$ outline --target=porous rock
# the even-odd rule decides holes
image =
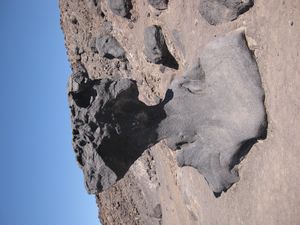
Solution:
[[[246,1],[240,0],[200,0],[199,9],[200,14],[204,17],[209,24],[213,25],[234,20],[241,14],[245,12],[254,5],[254,1],[252,0],[244,0]]]
[[[72,114],[73,134],[73,146],[76,154],[77,160],[84,173],[86,187],[88,192],[94,194],[99,192],[108,188],[125,175],[129,168],[139,156],[143,153],[146,148],[157,140],[157,125],[164,115],[160,106],[149,107],[138,100],[138,92],[136,84],[133,80],[125,79],[114,80],[106,79],[101,79],[93,80],[89,79],[87,73],[83,71],[75,72],[70,78],[69,83],[69,102]]]
[[[120,44],[116,39],[116,38],[108,34],[100,36],[96,40],[96,48],[99,54],[103,57],[105,57],[111,59],[116,58],[120,58],[120,59],[125,57],[125,51]]]

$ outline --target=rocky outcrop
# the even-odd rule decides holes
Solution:
[[[174,150],[180,150],[177,156],[179,166],[191,166],[197,169],[206,179],[215,194],[219,194],[230,187],[234,182],[238,181],[238,175],[233,168],[241,159],[258,138],[263,137],[266,132],[266,117],[263,103],[264,95],[257,66],[248,49],[243,32],[236,31],[210,43],[205,47],[197,62],[189,72],[181,79],[177,79],[172,82],[164,100],[156,106],[147,106],[142,102],[138,100],[138,89],[134,81],[127,79],[110,80],[104,79],[90,80],[87,73],[83,71],[77,72],[71,76],[69,86],[69,96],[73,122],[74,148],[77,155],[77,159],[85,174],[85,182],[89,193],[95,194],[112,186],[118,180],[124,177],[129,168],[146,149],[161,140],[166,139],[168,147]],[[220,62],[215,66],[215,61]]]
[[[149,4],[153,7],[159,10],[162,10],[167,9],[168,4],[168,0],[148,0]]]
[[[128,79],[120,79],[116,80],[104,79],[90,80],[85,72],[79,71],[72,75],[69,82],[69,101],[72,114],[73,134],[73,139],[74,149],[77,156],[77,160],[84,173],[86,186],[89,193],[96,194],[112,186],[118,179],[123,178],[130,167],[134,162],[149,146],[154,144],[158,138],[156,128],[164,116],[161,105],[153,107],[148,107],[142,102],[138,100],[138,90],[135,82]]]
[[[295,2],[275,0],[274,6],[263,1],[141,1],[121,1],[99,0],[60,0],[61,24],[65,34],[66,47],[73,72],[70,78],[68,94],[72,117],[73,145],[79,165],[83,171],[88,192],[96,195],[101,224],[162,224],[166,225],[227,224],[276,224],[297,224],[299,220],[298,175],[298,143],[296,139],[299,130],[298,95],[299,83],[295,71],[300,71],[297,62],[299,45],[297,41],[300,32],[295,28],[300,18],[296,12],[299,7]],[[266,112],[268,112],[268,133],[267,128]],[[147,34],[147,28],[155,32]]]

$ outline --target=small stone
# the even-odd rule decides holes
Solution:
[[[113,13],[119,16],[124,17],[128,17],[129,13],[130,15],[130,11],[132,7],[132,5],[131,0],[108,0],[108,2],[109,6]]]
[[[125,52],[123,48],[122,48],[120,44],[113,36],[109,35],[103,35],[96,39],[96,49],[97,49],[99,54],[103,57],[105,57],[109,59],[118,58],[124,58],[125,56]]]
[[[163,10],[167,9],[168,5],[168,0],[148,0],[148,3],[153,7],[159,10]]]

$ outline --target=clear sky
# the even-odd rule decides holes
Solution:
[[[66,85],[70,70],[64,46],[64,40],[59,21],[59,12],[57,0],[1,0],[0,9],[0,98],[1,105],[0,110],[1,115],[0,144],[1,158],[0,169],[1,173],[0,188],[0,225],[99,225],[95,198],[87,194],[84,187],[82,173],[77,165],[71,144],[71,128],[68,105],[67,104]]]

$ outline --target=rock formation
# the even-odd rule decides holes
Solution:
[[[300,34],[295,27],[295,21],[300,21],[300,17],[296,12],[300,6],[291,1],[274,2],[278,7],[273,8],[261,1],[214,1],[196,0],[189,1],[115,0],[60,0],[61,21],[70,63],[73,71],[68,83],[68,95],[71,112],[73,135],[73,146],[79,166],[83,170],[87,191],[96,196],[101,224],[158,224],[171,225],[192,224],[297,224],[300,219],[297,212],[300,204],[296,189],[300,184],[296,159],[298,146],[294,139],[298,127],[296,123],[300,119],[295,108],[299,105],[297,95],[293,96],[300,85],[293,72],[299,71],[297,63],[299,45],[296,41]],[[282,15],[279,22],[274,14]],[[281,10],[291,10],[288,14]]]
[[[172,82],[164,100],[156,106],[148,106],[138,100],[138,88],[133,80],[125,79],[110,80],[105,79],[90,80],[86,71],[79,71],[71,76],[69,86],[69,96],[73,122],[74,148],[77,155],[77,159],[85,174],[85,182],[89,193],[96,194],[112,186],[119,179],[123,178],[130,167],[141,154],[149,147],[166,138],[168,147],[172,149],[180,149],[177,159],[180,166],[192,166],[205,176],[214,193],[220,194],[238,180],[237,173],[231,170],[240,160],[257,139],[266,133],[266,117],[263,103],[264,95],[257,66],[248,49],[243,32],[237,31],[209,43],[203,50],[197,63],[181,79],[177,79]],[[109,45],[106,51],[113,53],[116,45]]]
[[[232,170],[258,138],[264,137],[266,133],[266,116],[264,106],[264,91],[262,90],[259,72],[255,61],[249,51],[243,32],[236,31],[209,43],[201,52],[198,60],[182,78],[173,80],[171,87],[173,98],[165,105],[166,119],[162,121],[160,126],[162,137],[166,138],[168,147],[172,149],[179,149],[177,159],[179,166],[191,166],[203,174],[214,193],[219,194],[231,186],[238,178],[236,171]]]

